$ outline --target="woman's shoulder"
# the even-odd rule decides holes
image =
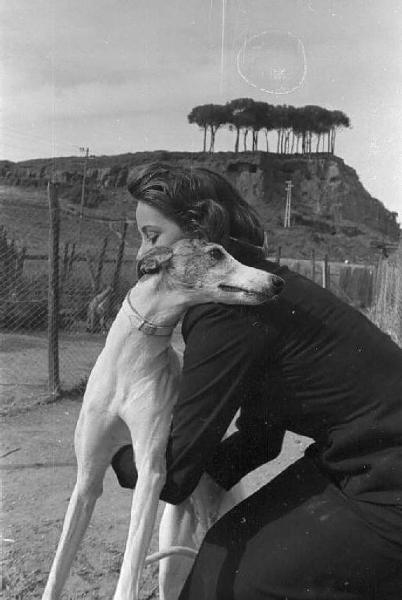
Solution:
[[[182,324],[182,334],[185,341],[214,338],[218,344],[219,340],[223,344],[235,339],[245,345],[253,345],[257,347],[267,344],[271,345],[279,333],[278,329],[267,314],[267,308],[260,305],[229,305],[214,303],[209,303],[195,306],[189,309],[185,315]]]
[[[205,303],[190,307],[185,314],[183,319],[182,326],[183,334],[194,326],[199,325],[204,327],[217,325],[228,322],[228,320],[242,317],[241,316],[241,311],[237,310],[235,306],[216,303]]]

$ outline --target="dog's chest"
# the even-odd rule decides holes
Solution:
[[[149,357],[145,360],[136,360],[134,364],[126,365],[118,375],[116,381],[116,396],[119,400],[121,414],[135,414],[139,422],[149,421],[153,419],[170,419],[173,407],[177,399],[180,375],[180,368],[179,361],[175,352],[172,348],[168,348],[163,354],[153,358]]]

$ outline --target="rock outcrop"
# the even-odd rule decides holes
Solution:
[[[287,180],[292,182],[292,239],[308,234],[312,242],[320,245],[326,236],[343,236],[346,240],[364,235],[367,243],[363,243],[361,254],[351,252],[352,258],[361,259],[374,239],[397,240],[400,232],[395,213],[388,211],[380,201],[372,197],[362,185],[355,170],[344,163],[342,159],[331,154],[297,155],[281,155],[262,152],[226,153],[190,153],[157,151],[113,156],[97,157],[88,161],[87,176],[88,183],[108,189],[123,188],[131,178],[135,176],[143,164],[154,161],[187,165],[197,165],[214,170],[226,176],[258,211],[277,243],[290,244],[289,232],[282,229]],[[76,157],[52,159],[42,159],[13,163],[6,161],[0,162],[0,182],[4,184],[42,186],[51,178],[67,187],[82,181],[83,159]],[[336,251],[336,240],[327,241],[332,252]],[[344,257],[346,252],[340,252],[338,258]]]

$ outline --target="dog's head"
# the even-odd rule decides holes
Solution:
[[[190,303],[216,302],[230,304],[259,304],[268,300],[279,293],[283,289],[284,282],[280,277],[255,268],[244,265],[231,256],[223,247],[215,243],[210,243],[197,239],[183,239],[168,247],[155,247],[144,255],[138,262],[137,271],[139,277],[146,275],[158,277],[158,285],[170,290],[176,290],[188,296]]]

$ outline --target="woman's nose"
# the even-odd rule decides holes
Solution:
[[[137,252],[136,259],[136,261],[139,261],[145,253],[146,249],[144,248],[144,244],[141,244]]]

